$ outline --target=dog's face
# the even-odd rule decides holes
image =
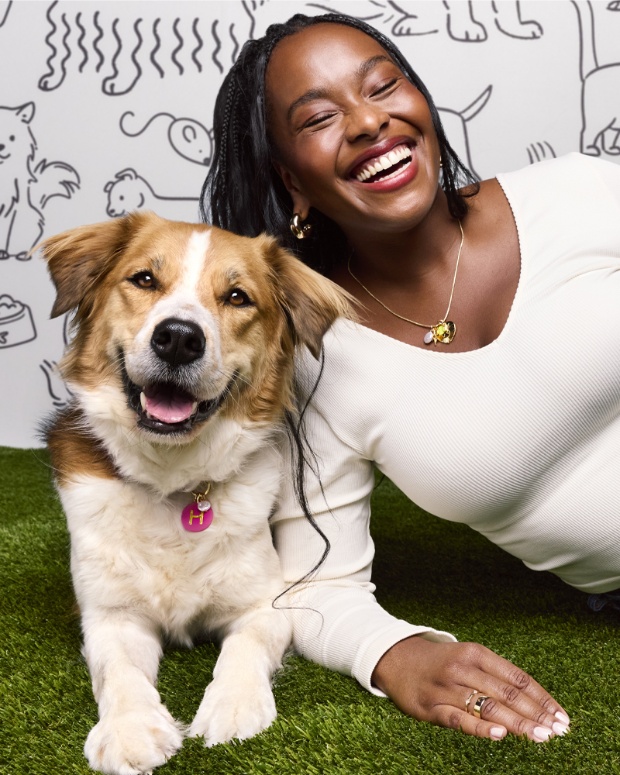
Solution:
[[[294,345],[304,343],[317,357],[323,335],[337,316],[348,313],[347,300],[337,287],[308,268],[266,236],[253,239],[239,237],[213,227],[167,221],[149,213],[135,213],[124,218],[76,229],[46,240],[42,248],[58,293],[52,315],[56,316],[76,307],[75,335],[63,363],[63,375],[79,391],[94,392],[112,387],[120,399],[111,410],[152,438],[175,443],[191,440],[205,423],[216,414],[258,422],[271,422],[288,405]]]

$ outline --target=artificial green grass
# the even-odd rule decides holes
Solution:
[[[378,550],[374,575],[380,601],[396,615],[451,631],[460,639],[480,641],[528,671],[558,699],[572,716],[571,733],[542,745],[511,737],[499,742],[480,740],[405,717],[388,701],[369,695],[350,678],[335,674],[293,655],[274,683],[279,716],[267,731],[251,740],[205,749],[199,740],[187,740],[179,753],[156,772],[162,775],[247,775],[257,773],[268,775],[414,775],[531,773],[620,773],[620,616],[611,612],[589,613],[583,596],[549,575],[533,573],[465,527],[441,522],[416,509],[385,479],[375,490],[373,532]],[[68,537],[60,507],[51,486],[46,452],[0,448],[0,774],[5,775],[79,775],[90,771],[81,752],[86,735],[98,718],[86,668],[80,654],[80,631],[73,598],[68,563]],[[169,649],[162,662],[158,687],[172,714],[189,723],[199,703],[217,657],[217,648],[208,643],[192,650]]]

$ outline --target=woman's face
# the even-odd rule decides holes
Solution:
[[[337,222],[345,233],[358,235],[365,231],[395,232],[415,226],[429,211],[437,197],[440,153],[429,109],[425,99],[374,39],[349,26],[321,22],[281,40],[272,53],[266,75],[267,112],[270,137],[277,150],[277,166],[293,199],[294,211],[306,217],[311,206]]]

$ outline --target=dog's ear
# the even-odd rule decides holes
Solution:
[[[315,358],[319,358],[323,336],[337,318],[342,316],[351,319],[355,319],[354,307],[356,300],[336,284],[310,268],[288,251],[270,239],[267,243],[268,260],[275,274],[280,294],[280,303],[285,312],[293,338],[294,344],[305,344]]]
[[[41,250],[57,292],[51,315],[54,318],[80,305],[89,295],[92,290],[107,273],[134,233],[139,222],[145,216],[133,214],[128,216],[100,223],[78,227],[48,238],[38,246]]]

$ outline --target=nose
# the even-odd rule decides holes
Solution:
[[[195,323],[174,318],[169,318],[161,322],[155,327],[151,339],[151,346],[154,352],[164,361],[174,367],[188,364],[200,358],[204,354],[206,341],[202,329]]]
[[[351,143],[362,137],[376,138],[382,130],[389,124],[390,118],[389,114],[379,106],[370,104],[366,102],[363,102],[358,105],[350,112],[347,128],[347,138]]]

